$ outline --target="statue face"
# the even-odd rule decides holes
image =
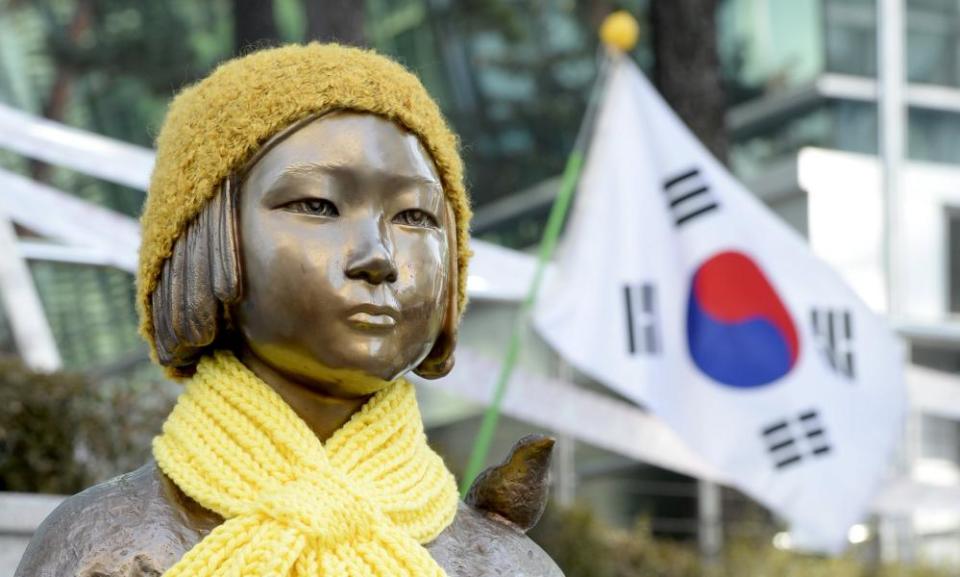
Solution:
[[[393,123],[375,115],[342,112],[325,115],[284,138],[255,163],[242,184],[239,205],[244,298],[232,312],[234,322],[246,345],[259,359],[286,376],[337,396],[369,395],[416,366],[428,354],[441,328],[446,308],[450,259],[447,228],[453,226],[436,168],[417,138]]]

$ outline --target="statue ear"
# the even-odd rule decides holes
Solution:
[[[459,273],[457,243],[457,230],[455,216],[451,207],[447,203],[446,212],[448,252],[447,304],[442,326],[437,338],[429,354],[414,370],[415,374],[426,379],[436,379],[447,375],[452,369],[454,365],[454,352],[457,342],[460,316],[459,305],[458,277]]]

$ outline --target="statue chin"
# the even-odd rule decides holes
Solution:
[[[274,371],[286,379],[300,384],[313,391],[327,396],[347,399],[369,396],[385,388],[409,371],[409,367],[405,366],[399,368],[379,358],[375,358],[370,362],[358,363],[342,368],[332,368],[308,355],[296,353],[285,347],[261,346],[248,345],[248,350],[241,353],[240,359],[257,373],[266,369]]]

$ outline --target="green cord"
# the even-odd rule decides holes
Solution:
[[[486,409],[461,484],[461,497],[465,497],[472,483],[480,473],[487,458],[499,418],[504,396],[518,358],[522,340],[535,304],[546,267],[553,255],[581,173],[586,149],[601,96],[605,89],[611,65],[616,59],[611,57],[611,53],[601,46],[598,51],[599,68],[597,80],[590,94],[586,111],[572,151],[567,160],[556,199],[553,203],[541,241],[534,275],[527,293],[515,320],[504,361],[501,367],[491,403]]]
[[[502,403],[508,383],[519,356],[521,341],[538,294],[546,266],[553,254],[582,168],[584,155],[579,149],[575,149],[568,158],[561,181],[557,197],[552,207],[544,233],[541,240],[537,263],[533,279],[514,323],[506,355],[500,370],[492,401],[485,411],[461,485],[461,496],[465,496],[474,479],[478,476],[486,460],[499,419]]]

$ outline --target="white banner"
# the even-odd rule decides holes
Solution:
[[[577,368],[625,396],[647,406],[676,431],[686,443],[739,488],[789,521],[794,541],[804,548],[835,552],[843,548],[849,527],[862,519],[879,486],[901,430],[905,399],[901,354],[892,332],[830,269],[813,255],[804,241],[750,194],[692,135],[628,58],[620,58],[611,70],[574,208],[558,260],[558,269],[540,299],[535,321],[541,335]]]

